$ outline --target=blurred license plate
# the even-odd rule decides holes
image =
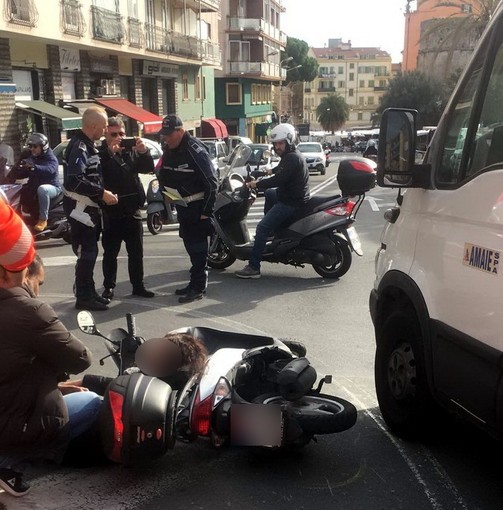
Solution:
[[[360,240],[358,235],[354,227],[348,227],[347,232],[348,236],[351,242],[351,244],[354,250],[357,254],[361,255],[363,254]]]
[[[231,410],[231,442],[233,445],[246,446],[260,446],[277,447],[281,446],[283,433],[283,425],[282,414],[280,405],[252,404],[233,404]]]

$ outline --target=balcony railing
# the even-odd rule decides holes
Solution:
[[[231,17],[228,18],[229,24],[229,30],[243,31],[247,30],[248,31],[263,32],[265,28],[265,20],[257,18]]]
[[[208,41],[202,41],[202,55],[203,61],[207,63],[211,63],[219,65],[221,64],[222,54],[221,49],[219,45]]]
[[[142,26],[142,22],[135,18],[128,18],[128,42],[130,47],[142,48],[144,44],[144,36]]]
[[[34,27],[38,20],[39,15],[35,5],[34,0],[4,0],[4,10],[7,21],[16,24]]]
[[[161,27],[147,23],[145,24],[146,46],[148,50],[153,51],[164,53],[168,53],[171,43],[169,35],[169,31]]]
[[[202,59],[202,47],[201,40],[195,37],[189,36],[174,32],[170,32],[172,44],[171,53],[191,58]]]
[[[233,61],[229,61],[227,70],[228,74],[249,74],[258,75],[266,77],[270,77],[283,80],[286,78],[286,74],[285,70],[280,68],[278,64],[276,64],[265,62],[255,62]]]
[[[117,44],[123,44],[124,40],[125,30],[122,19],[120,14],[110,10],[94,6],[91,7],[93,26],[93,37],[96,39]]]
[[[336,87],[319,87],[318,90],[318,92],[328,92],[332,93],[336,91]]]
[[[383,91],[387,90],[387,87],[385,86],[376,86],[372,89],[375,91]]]
[[[82,11],[82,6],[78,0],[61,0],[61,21],[63,33],[82,37],[84,36],[87,28]]]
[[[150,24],[145,24],[145,30],[146,46],[148,50],[163,53],[173,54],[198,59],[203,59],[203,55],[204,51],[202,41],[196,37],[183,35],[166,29],[162,27]]]

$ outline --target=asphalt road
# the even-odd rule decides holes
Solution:
[[[30,494],[18,500],[0,493],[0,503],[9,509],[179,509],[191,508],[204,509],[237,508],[241,510],[270,508],[279,509],[475,509],[500,509],[503,493],[501,482],[501,446],[478,431],[456,422],[439,429],[438,437],[429,444],[403,442],[388,433],[378,410],[373,381],[374,336],[368,310],[368,296],[373,282],[374,260],[383,223],[383,212],[394,203],[396,191],[376,189],[369,194],[358,215],[356,225],[365,252],[362,258],[355,257],[350,271],[338,281],[323,280],[309,267],[301,268],[264,264],[261,280],[241,281],[232,274],[244,263],[237,262],[227,270],[211,272],[207,298],[188,305],[179,305],[172,292],[186,283],[188,263],[175,227],[166,228],[158,237],[145,233],[145,261],[146,285],[158,294],[151,300],[133,298],[127,278],[125,256],[121,254],[119,280],[115,299],[109,312],[94,313],[100,330],[106,332],[115,327],[125,327],[125,312],[133,312],[141,334],[147,338],[158,336],[178,327],[196,325],[296,339],[307,344],[308,356],[320,375],[333,374],[334,382],[325,391],[351,401],[358,407],[358,422],[350,431],[320,438],[301,451],[288,453],[234,449],[214,450],[203,439],[191,444],[179,444],[162,459],[138,469],[127,469],[112,465],[76,469],[47,465],[31,466],[27,473],[34,485]],[[108,359],[102,368],[96,360],[106,352],[100,340],[77,332],[72,287],[74,259],[68,246],[58,241],[50,241],[38,247],[46,263],[46,282],[42,289],[42,297],[53,305],[65,324],[87,343],[95,355],[94,373],[115,374],[112,362]],[[337,193],[338,189],[334,179],[339,155],[334,155],[326,176],[312,176],[311,187],[323,194]],[[261,199],[249,216],[255,224],[260,217]],[[101,267],[97,264],[97,282],[101,282]]]

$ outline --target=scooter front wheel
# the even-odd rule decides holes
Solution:
[[[224,269],[230,266],[235,262],[236,258],[230,251],[228,247],[224,242],[218,235],[214,235],[211,239],[207,262],[210,267],[216,269]]]
[[[304,433],[311,436],[316,435],[336,433],[344,431],[350,428],[356,423],[357,413],[355,406],[349,402],[340,398],[324,394],[308,394],[293,402],[284,399],[281,395],[271,394],[265,394],[254,399],[254,403],[258,403],[272,405],[280,405],[285,409],[287,418],[294,421],[300,426]]]
[[[162,229],[163,225],[162,221],[161,214],[160,212],[155,212],[147,215],[147,225],[148,229],[152,235],[156,235],[160,233]]]
[[[313,263],[312,266],[315,271],[322,277],[332,279],[339,278],[346,274],[351,265],[352,259],[351,251],[348,243],[341,239],[334,242],[336,253],[336,259],[334,263],[329,265],[319,264]]]

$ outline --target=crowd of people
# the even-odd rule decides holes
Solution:
[[[91,367],[92,357],[89,349],[64,326],[52,308],[37,297],[45,279],[43,262],[36,252],[32,233],[11,207],[0,198],[0,487],[11,495],[22,496],[28,492],[29,486],[23,478],[24,463],[38,458],[60,460],[70,442],[92,428],[100,411],[103,395],[108,379],[87,375],[80,379],[70,379],[70,374],[78,374]],[[117,258],[123,241],[127,250],[129,275],[133,295],[150,299],[155,294],[145,288],[143,264],[143,230],[140,210],[146,198],[137,174],[154,172],[153,160],[141,138],[136,138],[130,149],[124,149],[125,126],[118,117],[108,118],[104,109],[93,107],[84,111],[82,128],[71,138],[64,155],[64,183],[57,181],[57,162],[44,135],[34,132],[29,139],[30,156],[25,159],[33,182],[30,191],[38,196],[40,224],[45,222],[49,198],[62,189],[65,196],[64,206],[71,228],[73,250],[76,256],[74,289],[76,309],[106,310],[114,295],[117,277]],[[175,189],[183,200],[176,204],[179,223],[179,232],[191,264],[188,284],[174,292],[183,304],[204,298],[208,282],[207,260],[217,186],[215,171],[204,145],[184,129],[182,120],[175,114],[163,118],[160,134],[164,147],[159,175],[160,185]],[[260,262],[268,235],[309,199],[308,173],[305,161],[295,147],[295,133],[292,126],[279,124],[271,133],[271,141],[281,161],[273,176],[260,182],[250,181],[247,186],[268,189],[265,216],[259,224],[250,263],[236,275],[243,278],[260,278]],[[137,368],[146,374],[162,378],[176,387],[182,387],[189,377],[203,369],[207,354],[203,344],[189,335],[168,335],[162,338],[149,340],[137,350]],[[100,235],[103,248],[103,291],[98,293],[93,279]],[[102,139],[101,145],[96,149],[95,142]]]

